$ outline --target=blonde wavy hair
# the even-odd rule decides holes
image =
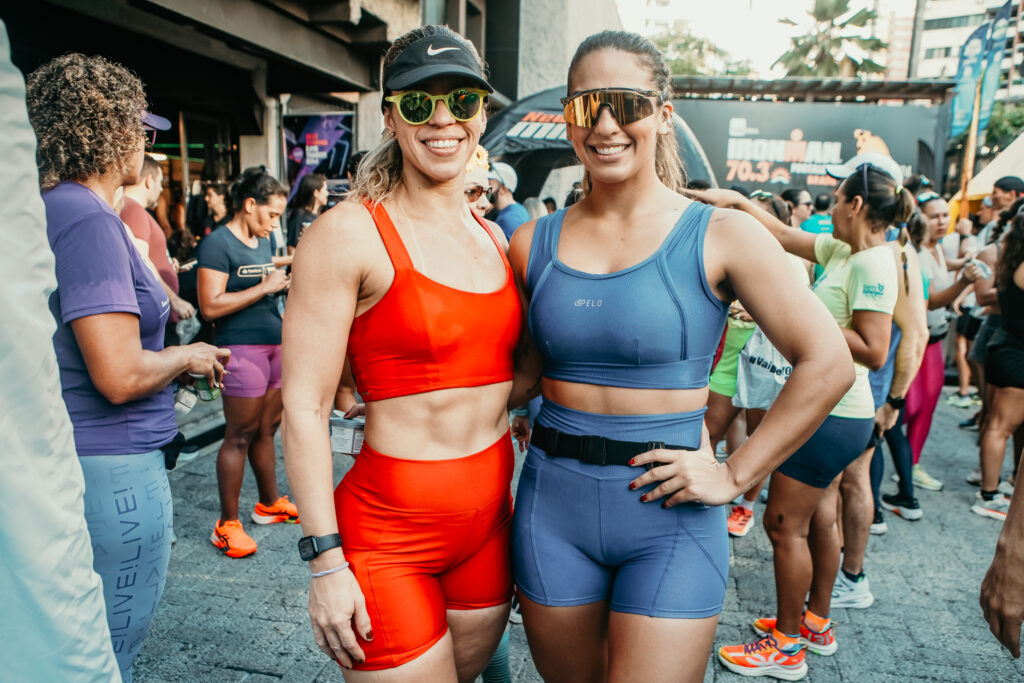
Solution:
[[[124,67],[99,56],[87,56],[77,53],[70,53],[50,60],[29,75],[26,86],[29,118],[37,137],[37,162],[41,189],[49,189],[66,180],[81,180],[112,171],[127,173],[143,134],[142,114],[146,107],[145,89],[141,81]]]
[[[403,157],[401,149],[394,135],[385,129],[379,144],[368,152],[360,163],[355,177],[352,183],[352,194],[360,201],[368,200],[377,205],[394,195],[402,181]],[[397,38],[385,54],[382,63],[382,75],[393,64],[408,46],[424,37],[445,37],[462,43],[475,57],[482,71],[486,74],[486,67],[472,43],[446,26],[428,25],[413,29]],[[384,102],[384,109],[391,104]]]
[[[648,39],[632,32],[608,30],[589,36],[578,47],[569,66],[567,82],[567,95],[571,95],[572,76],[579,62],[590,53],[606,50],[616,50],[636,56],[650,72],[658,95],[658,105],[671,100],[673,89],[670,72],[662,54]],[[675,192],[680,192],[686,188],[686,177],[684,163],[681,159],[673,125],[670,133],[659,135],[656,142],[655,165],[657,174],[662,183]],[[582,183],[582,191],[584,196],[590,192],[592,185],[589,171],[585,171]]]

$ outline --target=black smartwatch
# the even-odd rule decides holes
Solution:
[[[886,399],[886,403],[892,407],[897,410],[903,409],[905,405],[906,401],[906,397],[896,398],[890,395]]]
[[[300,557],[303,561],[310,561],[328,550],[342,546],[342,541],[339,533],[320,536],[309,536],[301,538],[298,542],[298,546]]]

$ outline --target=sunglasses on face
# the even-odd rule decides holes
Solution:
[[[464,123],[475,119],[481,112],[488,93],[484,90],[475,88],[457,88],[446,94],[434,95],[421,91],[407,91],[387,96],[384,100],[395,104],[399,114],[404,121],[412,125],[421,125],[427,123],[433,115],[438,101],[444,101],[448,111],[454,119]]]
[[[621,88],[603,88],[578,93],[560,100],[564,108],[564,118],[567,123],[583,127],[593,127],[598,120],[601,109],[607,106],[619,125],[627,125],[651,116],[655,110],[655,104],[652,98],[660,97],[658,91]]]
[[[465,195],[468,202],[475,202],[479,200],[481,196],[486,194],[487,200],[492,201],[493,189],[489,187],[485,188],[480,186],[476,186],[465,191]]]

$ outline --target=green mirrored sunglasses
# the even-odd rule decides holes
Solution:
[[[480,88],[455,88],[447,94],[434,95],[421,91],[404,91],[384,98],[386,102],[394,103],[402,119],[412,125],[422,125],[429,121],[433,115],[438,101],[444,101],[449,112],[458,122],[467,122],[479,116],[488,93]]]

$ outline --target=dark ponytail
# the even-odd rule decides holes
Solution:
[[[914,212],[915,202],[911,193],[886,172],[868,163],[866,174],[862,164],[842,183],[841,190],[847,202],[858,196],[863,198],[868,209],[867,217],[875,232],[907,222]],[[865,188],[865,178],[868,184]]]
[[[286,187],[266,171],[265,166],[250,167],[244,171],[241,177],[232,184],[230,190],[232,212],[236,213],[242,210],[247,199],[252,198],[259,205],[266,205],[273,196],[287,197],[288,191]]]
[[[1009,223],[1009,228],[1003,241],[1003,247],[995,269],[995,282],[998,289],[1004,291],[1012,287],[1014,274],[1024,259],[1024,215],[1016,214]]]

